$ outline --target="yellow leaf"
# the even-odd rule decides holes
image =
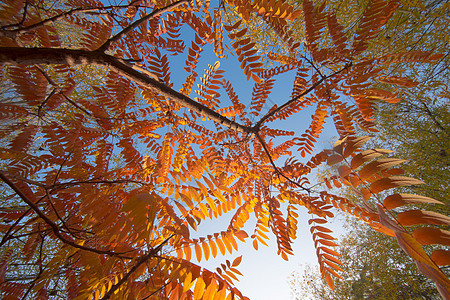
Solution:
[[[214,295],[216,294],[217,286],[216,282],[215,280],[211,280],[211,281],[206,289],[205,294],[204,292],[203,299],[206,300],[210,300],[214,299]]]
[[[196,282],[193,295],[194,299],[195,300],[201,299],[202,295],[203,296],[205,289],[205,283],[201,277],[198,277]]]
[[[101,288],[100,294],[99,297],[101,298],[105,295],[106,291],[106,287],[104,284]]]
[[[201,190],[204,196],[207,197],[208,195],[208,189],[200,182],[196,180],[195,180],[197,184]]]
[[[190,271],[186,276],[184,280],[183,287],[183,293],[186,292],[193,286],[194,282],[192,279],[192,274]]]

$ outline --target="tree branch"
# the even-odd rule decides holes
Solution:
[[[114,292],[123,285],[134,272],[143,264],[149,259],[157,254],[161,249],[174,235],[175,234],[172,234],[159,245],[155,248],[151,249],[146,255],[142,256],[132,268],[124,275],[122,279],[112,286],[110,290],[105,294],[101,300],[105,300],[109,299]]]
[[[448,132],[444,127],[437,119],[435,116],[430,110],[426,103],[421,99],[419,99],[420,102],[423,106],[425,110],[425,111],[435,124],[439,129],[448,135]]]
[[[255,128],[242,125],[225,117],[219,113],[172,89],[164,84],[137,70],[122,60],[113,56],[97,51],[74,50],[70,49],[38,48],[6,47],[0,47],[0,64],[4,63],[31,64],[89,64],[103,66],[129,79],[140,86],[153,89],[161,95],[166,97],[178,104],[194,111],[224,126],[237,131],[252,134],[255,132]]]
[[[53,23],[57,21],[65,18],[76,13],[85,13],[97,11],[108,10],[122,8],[127,8],[135,2],[138,2],[136,0],[126,5],[115,5],[100,7],[90,7],[76,8],[62,13],[49,18],[28,26],[11,30],[7,30],[7,28],[20,26],[23,22],[23,21],[17,24],[13,24],[4,26],[0,28],[0,36],[11,37],[9,38],[14,38],[21,35],[25,33],[39,28],[50,23]]]
[[[276,173],[278,174],[287,180],[291,183],[303,190],[309,192],[311,192],[310,189],[304,187],[298,183],[292,180],[288,177],[280,170],[279,169],[274,162],[267,147],[265,142],[259,134],[257,131],[256,134],[255,132],[256,137],[262,146],[272,165]]]
[[[334,72],[334,73],[327,76],[324,76],[318,81],[302,93],[294,98],[288,101],[279,107],[271,111],[270,111],[265,115],[254,125],[253,130],[254,132],[258,130],[264,122],[266,122],[268,118],[272,117],[274,115],[297,101],[301,98],[306,95],[312,91],[324,81],[338,74],[351,67],[353,63],[348,63],[345,67],[338,71]]]
[[[118,253],[113,251],[96,249],[76,244],[76,243],[64,237],[61,233],[59,227],[44,214],[35,203],[28,198],[17,186],[6,177],[2,171],[0,171],[0,177],[7,185],[11,187],[22,200],[29,205],[34,212],[51,227],[52,230],[56,237],[62,241],[62,242],[71,246],[79,249],[97,253],[98,254],[103,254],[111,256],[115,256],[129,259],[132,257],[125,257]]]
[[[97,50],[103,52],[108,49],[111,45],[111,44],[115,42],[135,28],[148,20],[156,17],[177,7],[183,4],[188,3],[191,1],[189,0],[179,0],[163,8],[154,10],[153,12],[137,20],[128,26],[123,29],[115,35],[107,40],[104,44],[100,46]]]

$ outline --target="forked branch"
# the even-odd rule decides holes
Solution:
[[[118,253],[113,251],[107,250],[101,250],[88,247],[80,245],[66,238],[62,235],[58,225],[48,218],[35,203],[28,198],[15,184],[6,177],[4,173],[0,171],[0,178],[24,201],[47,225],[49,225],[56,237],[64,243],[69,245],[75,248],[92,252],[99,254],[102,254],[124,258],[131,259],[131,257],[126,257],[122,255],[124,253]]]
[[[278,174],[287,180],[294,185],[305,191],[310,192],[311,192],[311,190],[307,188],[304,187],[298,183],[294,181],[287,176],[278,168],[273,160],[271,155],[264,140],[259,134],[257,131],[256,134],[255,132],[256,137],[263,148],[265,152],[269,159],[269,160],[273,167],[276,173]]]
[[[255,129],[259,129],[264,122],[271,117],[282,110],[296,102],[301,98],[308,94],[326,80],[339,74],[348,69],[352,66],[352,63],[350,63],[340,70],[333,73],[327,76],[323,76],[320,80],[315,83],[303,92],[297,96],[290,100],[286,102],[282,105],[273,110],[270,111],[265,115],[256,123],[254,127]]]

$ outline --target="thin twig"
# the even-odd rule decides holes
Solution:
[[[67,232],[75,238],[79,238],[74,234],[66,224],[62,217],[59,214],[51,199],[51,196],[47,189],[46,190],[46,194],[49,202],[57,217],[62,223],[63,227],[66,228]]]
[[[19,28],[12,30],[5,30],[11,27],[18,27],[21,25],[20,23],[16,24],[7,25],[0,28],[0,36],[6,36],[12,38],[19,36],[25,33],[39,28],[50,23],[53,23],[57,21],[65,18],[76,13],[82,13],[98,11],[106,10],[110,10],[124,8],[128,8],[133,3],[138,1],[136,0],[131,3],[126,5],[122,5],[99,7],[77,8],[54,16],[23,28]],[[148,7],[146,6],[137,6],[140,7]]]
[[[291,183],[305,191],[310,192],[310,189],[304,187],[298,183],[292,180],[288,177],[278,168],[274,162],[266,145],[265,142],[259,134],[260,133],[256,132],[255,135],[262,146],[272,165],[276,173],[278,174],[287,180]]]
[[[104,296],[101,300],[105,300],[109,299],[114,292],[123,285],[134,272],[143,264],[150,258],[155,256],[161,249],[174,235],[173,233],[171,236],[170,236],[159,245],[155,248],[151,249],[147,254],[138,259],[137,263],[122,277],[123,278],[111,287],[111,288]]]
[[[311,92],[312,91],[324,81],[346,70],[352,66],[352,63],[349,63],[343,68],[342,69],[322,78],[302,93],[297,96],[294,98],[286,102],[282,105],[271,111],[270,111],[259,120],[253,127],[253,132],[258,131],[262,124],[267,121],[267,119],[294,103],[304,96]]]
[[[178,1],[173,3],[163,8],[154,10],[153,12],[137,20],[128,26],[123,29],[115,35],[107,40],[106,42],[97,49],[97,51],[103,52],[107,50],[111,45],[112,44],[121,38],[135,28],[141,24],[147,21],[173,9],[183,4],[188,3],[191,1],[189,0],[180,0]]]
[[[29,199],[18,187],[5,176],[3,172],[0,171],[0,178],[9,186],[10,186],[23,201],[28,204],[35,213],[50,226],[55,236],[59,239],[64,243],[69,245],[75,248],[92,252],[99,254],[103,254],[111,256],[116,256],[129,259],[132,259],[132,257],[126,257],[122,256],[122,253],[118,253],[113,251],[107,250],[101,250],[88,247],[77,244],[73,241],[69,240],[62,235],[58,226],[45,215],[34,202]]]

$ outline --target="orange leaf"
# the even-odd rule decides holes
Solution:
[[[414,229],[413,236],[420,244],[425,245],[438,244],[450,246],[450,231],[434,228],[422,227],[424,228],[419,228],[415,230]]]
[[[242,260],[242,256],[238,256],[240,257],[235,257],[237,258],[233,261],[232,265],[233,267],[237,267],[241,262]]]
[[[248,236],[248,235],[245,231],[241,230],[234,233],[234,234],[240,241],[245,242],[245,240]]]
[[[351,173],[352,169],[345,165],[343,165],[339,167],[338,170],[340,176],[345,177]]]
[[[372,192],[376,194],[382,191],[397,187],[414,185],[421,184],[425,183],[421,181],[413,178],[401,176],[393,176],[386,178],[382,178],[378,180],[371,184],[370,188]]]
[[[199,242],[195,243],[194,247],[196,256],[198,262],[200,262],[202,257],[202,251],[200,245],[197,243]]]
[[[383,149],[370,149],[362,152],[358,154],[354,157],[353,158],[351,162],[351,168],[354,170],[364,163],[372,159],[380,156],[386,154],[393,152],[394,151]]]
[[[217,255],[217,248],[216,243],[212,240],[210,240],[209,243],[209,245],[211,249],[212,256],[215,258]]]
[[[334,287],[334,282],[329,273],[328,272],[326,273],[325,274],[326,281],[329,287],[334,291],[335,285]]]
[[[314,223],[323,224],[327,223],[327,220],[323,219],[319,219],[315,218],[317,219],[312,219],[308,220],[308,224],[310,224],[314,222]]]
[[[225,253],[225,247],[222,241],[223,240],[217,239],[216,238],[216,242],[220,251],[222,255],[225,255],[226,251]]]
[[[434,262],[433,262],[425,251],[415,238],[406,232],[395,231],[395,235],[400,246],[409,256],[415,260],[427,265],[431,266],[435,266]]]
[[[324,253],[320,254],[327,259],[336,263],[342,265],[342,262],[341,262],[335,257],[331,255]]]
[[[436,284],[440,293],[445,297],[449,296],[450,282],[446,275],[442,272],[436,264],[428,255],[414,237],[407,233],[406,232],[395,232],[397,240],[402,249],[411,257],[416,261],[416,264],[421,272],[429,278],[433,280]],[[435,228],[426,228],[429,229],[437,229]]]
[[[446,225],[450,225],[450,217],[434,212],[429,211],[417,210],[408,210],[410,211],[401,212],[397,215],[397,219],[401,224],[405,226],[409,226],[421,224],[429,224]]]
[[[349,139],[346,140],[346,146],[343,155],[345,158],[349,156],[353,153],[365,143],[372,138],[367,136],[363,136],[361,137],[360,137]]]
[[[450,265],[450,250],[438,249],[436,250],[434,250],[431,255],[431,258],[437,265],[444,266]]]
[[[210,254],[210,250],[208,244],[209,243],[203,242],[202,245],[203,253],[205,257],[206,262],[209,258]]]
[[[334,256],[336,256],[340,257],[341,255],[337,252],[331,249],[324,247],[320,247],[316,248],[319,250],[319,249]]]
[[[330,246],[335,247],[333,246],[338,246],[338,244],[330,241],[328,240],[322,239],[318,239],[317,241],[316,239],[316,244],[319,243],[324,244],[322,245]]]
[[[185,258],[185,259],[189,261],[191,258],[192,252],[190,247],[189,246],[185,246],[183,247]]]
[[[377,161],[372,162],[364,166],[359,172],[359,176],[362,180],[366,180],[376,173],[394,166],[401,163],[406,162],[406,160],[389,158],[385,159],[381,159]]]
[[[388,209],[393,209],[406,204],[413,203],[430,203],[443,204],[443,203],[437,200],[423,196],[416,195],[412,194],[392,194],[394,195],[387,196],[383,202],[384,207]]]
[[[312,226],[310,230],[311,230],[312,233],[312,230],[316,230],[324,232],[328,232],[329,233],[333,232],[333,231],[325,227],[321,226]]]
[[[405,231],[401,229],[398,224],[389,217],[381,206],[382,205],[377,205],[378,215],[379,213],[379,219],[381,223],[381,225],[387,228],[388,229],[395,231]]]
[[[342,161],[343,159],[343,157],[342,156],[338,154],[336,154],[329,156],[327,159],[327,164],[331,166],[332,165],[336,164]]]

